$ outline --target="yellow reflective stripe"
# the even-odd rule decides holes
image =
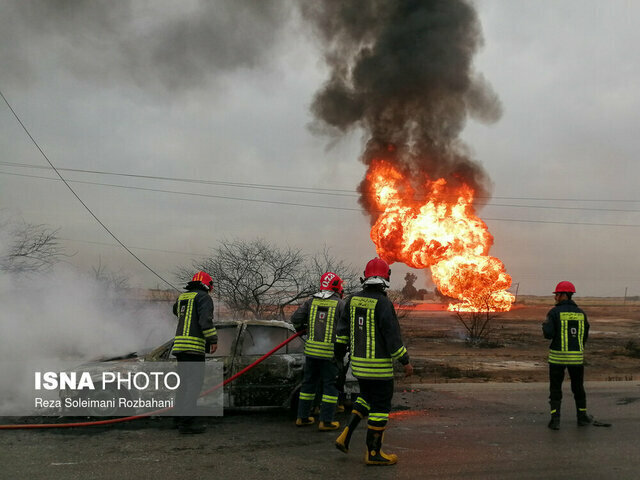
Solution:
[[[352,357],[352,363],[358,365],[367,365],[371,364],[392,365],[393,363],[391,358],[368,358],[356,357]]]
[[[584,350],[584,346],[583,342],[584,336],[584,320],[582,319],[579,323],[579,335],[578,339],[579,343],[579,347],[581,351]]]
[[[308,340],[305,345],[304,353],[308,355],[323,358],[333,358],[334,354],[334,345],[331,343],[327,344],[323,342],[316,342]]]
[[[180,295],[178,300],[187,300],[187,305],[186,309],[187,309],[186,315],[184,320],[183,331],[183,335],[188,335],[190,331],[191,318],[192,316],[194,299],[198,292],[188,292]]]
[[[572,351],[568,352],[564,351],[550,350],[548,359],[549,363],[562,364],[574,364],[578,365],[583,363],[584,359],[584,353],[579,351]]]
[[[567,351],[568,349],[568,324],[566,319],[560,318],[561,324],[561,350],[563,351]]]
[[[344,344],[348,344],[349,342],[349,337],[347,336],[338,336],[336,339],[336,343]]]
[[[407,351],[407,349],[403,346],[402,345],[396,352],[391,355],[392,358],[397,359],[403,356]]]
[[[388,421],[389,417],[389,413],[375,413],[371,412],[370,414],[369,412],[369,421],[376,421],[380,422],[384,421]]]
[[[217,331],[215,327],[210,329],[204,330],[202,332],[205,337],[209,337],[215,335],[217,335]]]
[[[361,397],[359,395],[355,403],[358,404],[362,405],[364,407],[368,410],[370,409],[370,405]]]
[[[367,321],[367,333],[366,354],[367,358],[375,358],[375,325],[373,317],[373,310],[368,309],[366,323]]]
[[[329,307],[324,340],[326,342],[332,342],[332,339],[334,331],[334,318],[336,309],[334,305],[333,307]]]
[[[314,400],[315,396],[315,394],[313,393],[308,393],[300,392],[299,399],[302,400]]]
[[[391,373],[376,373],[362,372],[354,370],[353,373],[356,378],[385,379],[393,378],[393,374]]]
[[[176,336],[173,343],[182,342],[180,343],[189,342],[197,344],[204,346],[206,342],[205,341],[204,339],[198,337],[188,336]]]
[[[311,307],[309,317],[309,325],[308,338],[311,339],[315,337],[315,320],[317,313],[317,307],[313,301],[312,300]]]
[[[350,348],[351,352],[355,352],[355,323],[356,321],[355,316],[355,312],[356,310],[354,306],[351,306],[350,311]]]
[[[322,398],[322,402],[333,404],[337,403],[338,399],[338,397],[337,396],[323,395]]]

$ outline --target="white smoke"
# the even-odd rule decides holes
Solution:
[[[80,272],[66,264],[59,264],[50,272],[22,275],[0,272],[0,356],[3,366],[0,375],[0,405],[3,411],[27,389],[33,390],[34,371],[59,371],[73,367],[89,360],[140,352],[160,344],[173,336],[175,325],[170,303],[151,304],[129,298],[127,291],[115,292],[90,274]],[[0,228],[0,258],[7,250],[7,237]]]

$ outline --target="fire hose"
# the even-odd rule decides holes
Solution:
[[[51,424],[18,424],[0,425],[0,430],[17,429],[57,428],[100,426],[126,422],[164,413],[174,408],[173,406],[141,414],[125,417],[97,421]],[[260,363],[280,349],[305,332],[301,331],[293,335],[281,343],[252,363],[224,381],[206,390],[200,394],[200,397],[206,396],[231,382],[245,373]]]

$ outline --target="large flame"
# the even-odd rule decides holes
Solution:
[[[484,222],[475,215],[473,188],[463,182],[457,182],[455,187],[442,178],[433,180],[424,173],[403,172],[399,167],[386,160],[375,159],[370,163],[364,184],[363,192],[370,210],[378,217],[371,229],[371,237],[376,246],[379,256],[389,262],[400,262],[417,269],[430,268],[433,280],[440,292],[450,297],[458,299],[459,303],[449,305],[449,310],[466,311],[509,311],[515,297],[505,290],[511,286],[511,279],[500,259],[488,255],[493,239]]]

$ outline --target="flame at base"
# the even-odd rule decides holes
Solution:
[[[369,209],[377,218],[371,229],[371,236],[380,257],[391,263],[398,261],[414,268],[430,268],[433,280],[440,292],[461,302],[457,304],[450,304],[448,309],[454,311],[509,311],[516,297],[506,291],[511,285],[511,279],[500,260],[487,254],[494,240],[485,223],[475,215],[473,189],[461,180],[455,187],[442,178],[433,181],[424,173],[411,175],[390,162],[382,159],[374,159],[371,163],[362,187],[363,194]]]

